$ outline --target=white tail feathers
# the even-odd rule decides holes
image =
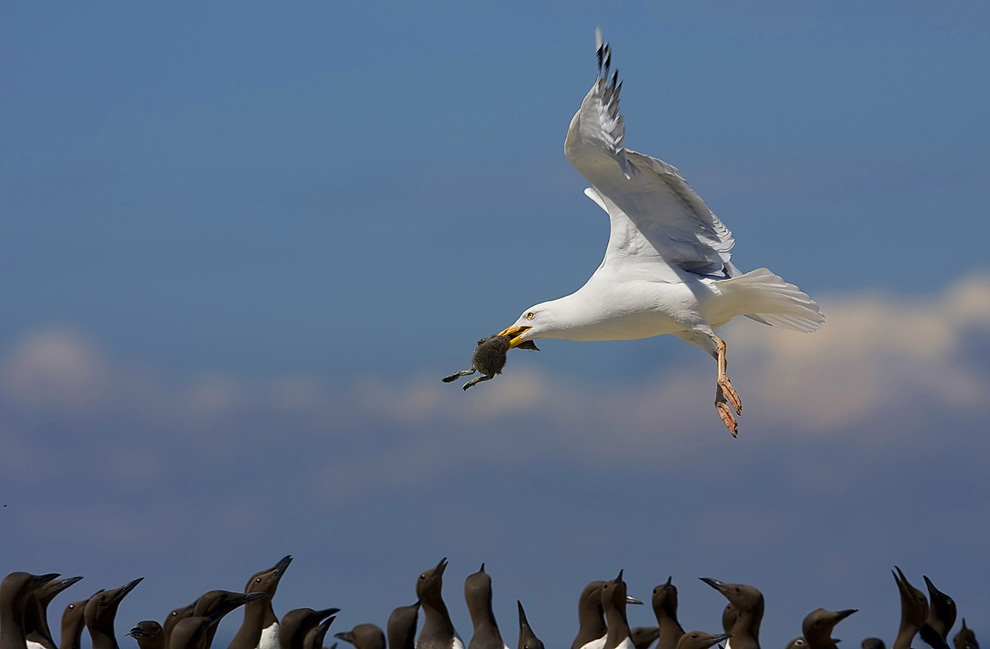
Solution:
[[[815,302],[795,285],[786,282],[766,268],[760,268],[736,277],[717,282],[719,289],[726,295],[736,298],[733,302],[739,307],[733,315],[744,315],[762,323],[802,332],[812,332],[821,328],[824,318]]]

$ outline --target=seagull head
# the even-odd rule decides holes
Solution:
[[[517,347],[528,341],[554,336],[556,318],[551,303],[542,303],[533,306],[523,312],[514,324],[501,331],[498,335],[509,337],[509,349]]]

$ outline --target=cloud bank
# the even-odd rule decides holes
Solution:
[[[596,382],[594,377],[553,376],[528,367],[508,368],[503,377],[465,393],[430,376],[367,378],[351,383],[301,375],[258,380],[216,373],[171,380],[113,357],[97,342],[69,329],[49,328],[30,331],[7,351],[0,365],[0,396],[9,415],[0,431],[8,451],[1,460],[4,472],[31,479],[29,466],[53,461],[64,470],[72,470],[73,455],[58,463],[58,448],[34,433],[57,421],[59,440],[85,440],[107,464],[107,472],[123,480],[153,479],[161,468],[149,446],[175,444],[221,462],[231,446],[261,446],[309,439],[334,440],[348,461],[329,459],[310,476],[316,485],[339,492],[389,481],[401,487],[477,458],[509,464],[520,461],[516,449],[525,447],[527,460],[544,457],[584,464],[676,462],[706,450],[723,433],[712,403],[715,367],[703,357],[623,382]],[[744,401],[740,444],[751,438],[846,436],[865,446],[881,444],[886,437],[925,434],[916,424],[932,409],[977,417],[990,387],[986,361],[990,344],[990,276],[964,277],[941,294],[898,297],[876,294],[835,297],[821,301],[828,320],[822,331],[809,335],[776,330],[746,322],[728,327],[729,371]]]

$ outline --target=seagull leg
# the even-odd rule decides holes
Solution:
[[[724,341],[713,334],[711,337],[716,346],[716,356],[718,369],[717,388],[715,404],[724,423],[734,437],[738,435],[738,425],[729,407],[730,403],[737,415],[741,414],[742,406],[741,401],[726,373],[727,362],[726,357],[726,345]]]
[[[731,403],[737,414],[741,414],[742,407],[741,400],[732,385],[726,373],[727,364],[726,355],[726,345],[724,341],[716,336],[713,336],[717,348],[718,374],[718,385],[723,391],[725,396]]]

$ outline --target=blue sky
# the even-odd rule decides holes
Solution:
[[[384,619],[392,607],[412,601],[415,575],[449,556],[447,596],[461,634],[470,635],[460,581],[485,560],[496,584],[496,610],[507,638],[513,638],[514,599],[522,599],[538,634],[551,643],[570,642],[574,602],[584,583],[625,569],[632,593],[644,597],[671,573],[680,588],[684,625],[714,631],[723,602],[697,576],[752,583],[767,593],[766,644],[785,643],[812,608],[860,608],[836,633],[848,642],[896,631],[896,593],[888,570],[897,562],[917,586],[923,572],[956,598],[964,615],[990,606],[975,574],[984,568],[990,488],[981,398],[990,386],[990,268],[985,255],[990,47],[987,8],[979,3],[769,3],[584,3],[576,2],[367,6],[361,3],[106,5],[100,7],[11,5],[0,22],[0,435],[5,567],[86,575],[76,594],[148,577],[121,608],[119,627],[161,614],[213,587],[232,588],[288,552],[296,556],[275,608],[340,606],[340,627]],[[465,394],[436,380],[467,363],[475,341],[510,324],[527,305],[574,291],[601,261],[608,224],[561,153],[566,124],[595,77],[594,27],[601,25],[622,76],[628,146],[674,163],[736,236],[733,261],[744,270],[766,265],[817,298],[828,318],[824,331],[802,338],[741,322],[726,329],[733,379],[746,403],[739,441],[729,439],[711,406],[713,368],[703,355],[676,340],[583,344],[547,341],[539,354],[513,353],[501,378]]]

